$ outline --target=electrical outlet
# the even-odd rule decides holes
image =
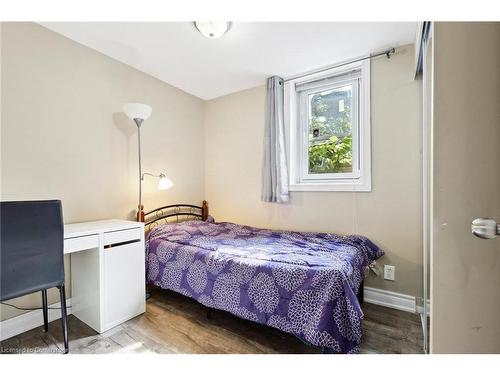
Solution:
[[[384,279],[394,281],[395,279],[395,266],[389,265],[384,265]]]

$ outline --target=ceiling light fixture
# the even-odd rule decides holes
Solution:
[[[213,39],[219,38],[225,34],[229,30],[231,26],[231,22],[225,21],[211,21],[205,22],[195,21],[194,24],[196,28],[200,33],[208,38]]]

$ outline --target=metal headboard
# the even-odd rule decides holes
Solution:
[[[198,206],[189,204],[176,204],[164,206],[144,213],[143,205],[137,215],[138,221],[145,222],[145,230],[148,231],[152,229],[156,226],[163,223],[186,221],[187,220],[199,220],[206,221],[208,217],[208,206],[207,201],[203,201],[202,206]]]

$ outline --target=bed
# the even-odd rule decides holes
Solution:
[[[147,227],[146,244],[146,270],[147,283],[191,297],[209,308],[224,310],[242,318],[271,326],[295,335],[307,343],[324,348],[324,352],[345,353],[357,353],[361,342],[363,314],[358,296],[368,265],[384,253],[367,238],[360,236],[341,236],[327,233],[280,231],[258,228],[227,222],[216,223],[208,214],[208,206],[204,201],[202,206],[186,205],[171,205],[141,214]]]

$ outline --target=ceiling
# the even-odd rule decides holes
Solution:
[[[371,53],[389,47],[413,43],[417,23],[411,22],[366,22],[360,23],[324,22],[234,22],[228,33],[219,39],[209,39],[201,35],[190,22],[100,22],[40,23],[50,29],[198,97],[206,100],[264,84],[265,78],[274,75],[286,77]]]

